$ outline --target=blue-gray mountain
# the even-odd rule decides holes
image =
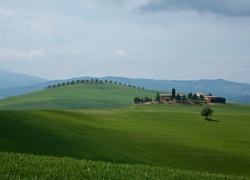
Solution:
[[[43,83],[48,81],[49,80],[45,79],[28,75],[17,73],[11,72],[6,70],[0,69],[0,99],[8,97],[17,95],[22,94],[33,91],[33,90],[37,90],[37,88],[33,89],[30,89],[30,86]],[[23,92],[22,89],[25,89]]]
[[[46,82],[49,80],[41,78],[28,75],[16,73],[11,72],[6,70],[0,69],[0,90],[6,89],[9,88],[14,88],[18,87],[29,86]]]
[[[44,79],[25,75],[14,73],[7,71],[0,70],[0,98],[6,98],[12,96],[20,95],[42,89],[48,85],[52,85],[60,83],[80,79],[93,79],[108,80],[110,81],[138,87],[144,87],[145,89],[162,91],[171,92],[172,88],[176,89],[177,93],[187,93],[191,92],[193,93],[197,92],[210,93],[217,96],[226,97],[227,101],[241,103],[246,103],[250,104],[250,84],[240,83],[228,81],[222,79],[212,80],[185,80],[181,81],[171,80],[164,80],[142,79],[135,79],[120,77],[102,77],[104,78],[88,77],[74,78],[65,80],[61,80],[47,81]]]

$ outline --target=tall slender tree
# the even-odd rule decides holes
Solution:
[[[172,98],[175,99],[176,95],[176,91],[174,87],[172,90]]]

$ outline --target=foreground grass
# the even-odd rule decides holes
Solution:
[[[0,111],[0,151],[54,156],[61,157],[68,157],[98,161],[134,164],[140,164],[156,166],[167,166],[175,169],[179,169],[195,171],[206,171],[212,173],[218,173],[241,176],[242,175],[250,177],[250,133],[249,129],[250,125],[250,113],[248,112],[249,106],[238,106],[230,103],[227,107],[219,105],[213,107],[216,114],[212,117],[214,121],[205,121],[200,115],[201,106],[144,105],[137,105],[122,110],[102,111],[94,110],[86,111]]]
[[[204,179],[229,180],[238,180],[249,179],[245,177],[228,176],[203,172],[185,171],[167,168],[168,167],[161,167],[142,165],[117,164],[111,163],[106,163],[97,161],[77,160],[69,158],[61,158],[42,156],[26,155],[22,154],[6,153],[0,153],[0,179],[137,179],[159,179],[157,180],[166,179],[181,179],[185,180],[190,179],[195,179],[200,180]]]

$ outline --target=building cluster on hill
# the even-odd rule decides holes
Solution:
[[[205,94],[201,92],[191,93],[191,92],[187,95],[186,95],[182,93],[176,93],[176,91],[174,87],[171,94],[163,94],[157,93],[155,98],[154,100],[155,102],[166,103],[171,103],[175,102],[180,103],[192,103],[196,104],[215,103],[226,103],[226,99],[222,97],[217,96],[213,96],[211,93],[207,94]],[[153,99],[148,97],[142,98],[136,97],[135,96],[134,101],[136,104],[141,103],[153,102]]]
[[[176,94],[176,92],[174,88],[172,90],[172,94],[160,94],[160,101],[174,101],[172,100],[179,102],[185,102],[189,101],[197,103],[198,102],[203,103],[201,102],[212,103],[226,103],[226,99],[222,97],[212,95],[211,93],[207,94],[205,94],[201,92],[197,92],[193,94],[191,92],[186,96],[185,94],[179,93]]]
[[[170,101],[174,100],[178,101],[182,101],[186,102],[187,100],[196,101],[205,101],[209,103],[226,103],[226,99],[222,97],[216,96],[213,95],[209,93],[210,94],[204,94],[200,92],[197,92],[193,94],[190,92],[187,96],[187,98],[185,94],[178,93],[175,97],[171,94],[160,94],[160,101]]]

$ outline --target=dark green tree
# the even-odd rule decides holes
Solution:
[[[156,95],[155,99],[156,101],[160,101],[160,96],[159,91]]]
[[[178,102],[181,100],[181,96],[178,94],[177,94],[175,100],[176,98],[177,103]]]
[[[137,104],[141,102],[141,99],[139,97],[135,97],[134,99],[134,103]]]
[[[175,99],[176,95],[176,91],[174,87],[172,90],[172,98]]]
[[[187,99],[191,99],[193,95],[191,92],[190,92],[187,97],[189,98]]]
[[[194,94],[192,97],[193,100],[198,100],[198,98],[197,94]]]
[[[208,116],[212,116],[212,115],[214,111],[209,107],[205,107],[201,112],[201,115],[207,118],[205,119],[208,120]]]
[[[187,102],[187,99],[185,95],[183,95],[182,98],[182,102]]]
[[[200,95],[199,99],[202,100],[204,100],[204,96],[202,95]]]

